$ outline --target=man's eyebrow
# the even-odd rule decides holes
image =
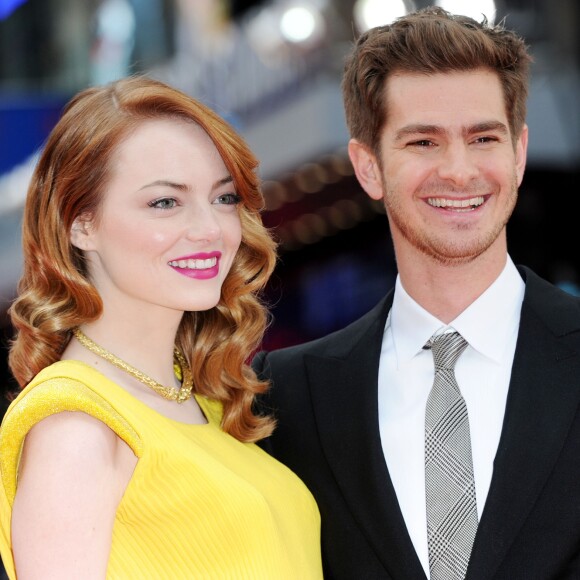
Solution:
[[[503,123],[499,121],[488,121],[486,122],[478,123],[471,126],[466,129],[465,133],[470,134],[488,132],[498,132],[508,136],[509,132],[508,127]]]
[[[396,132],[395,140],[401,140],[413,135],[443,135],[447,133],[446,129],[440,126],[431,124],[412,124],[403,127]],[[505,124],[499,121],[483,121],[464,128],[461,132],[465,135],[469,135],[478,133],[494,131],[505,135],[509,134],[509,130]]]
[[[446,131],[441,127],[436,125],[428,124],[412,124],[403,127],[397,131],[395,136],[395,140],[401,140],[412,135],[434,134],[437,135],[444,134]]]

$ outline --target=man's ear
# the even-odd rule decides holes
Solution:
[[[93,249],[92,244],[92,239],[93,223],[89,216],[84,214],[75,218],[70,231],[70,241],[72,245],[81,250],[87,251]]]
[[[527,156],[528,138],[528,126],[524,125],[521,132],[520,136],[517,141],[515,150],[517,182],[519,187],[522,182],[526,165]]]
[[[383,197],[383,190],[382,177],[379,164],[374,154],[370,151],[368,147],[355,139],[350,139],[348,146],[348,153],[357,178],[362,187],[369,196],[375,200],[381,200]]]

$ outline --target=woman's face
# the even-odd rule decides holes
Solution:
[[[220,299],[222,284],[229,271],[241,241],[241,225],[237,205],[240,201],[227,168],[209,136],[196,124],[174,119],[147,120],[122,143],[112,157],[111,176],[104,193],[96,220],[76,220],[71,232],[71,242],[85,253],[91,280],[100,294],[105,308],[126,314],[153,308],[179,311],[202,311],[214,307]]]

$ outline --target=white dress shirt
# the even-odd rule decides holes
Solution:
[[[408,295],[397,277],[393,305],[386,324],[379,367],[379,422],[382,447],[401,510],[411,539],[428,578],[429,574],[425,494],[424,441],[425,408],[434,377],[434,364],[431,351],[422,348],[432,335],[452,329],[460,333],[469,345],[456,364],[455,375],[468,409],[471,439],[478,517],[481,517],[492,477],[493,465],[501,433],[514,354],[525,285],[509,256],[505,268],[493,284],[448,326],[427,312]]]

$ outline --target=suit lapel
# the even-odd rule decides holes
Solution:
[[[426,578],[415,552],[405,524],[387,468],[380,440],[378,418],[378,371],[382,340],[387,315],[392,303],[392,294],[368,315],[351,331],[346,333],[339,349],[330,356],[307,356],[306,363],[317,423],[323,448],[339,487],[356,520],[385,568],[392,577],[409,580]],[[316,385],[331,385],[331,388],[316,388]]]
[[[580,380],[580,358],[575,350],[567,344],[565,336],[579,329],[577,308],[570,305],[570,300],[562,300],[551,287],[529,272],[526,281],[526,290],[502,433],[494,463],[494,471],[488,496],[476,537],[467,577],[471,579],[492,577],[511,546],[542,489],[554,466],[580,402],[580,391],[577,387]]]

